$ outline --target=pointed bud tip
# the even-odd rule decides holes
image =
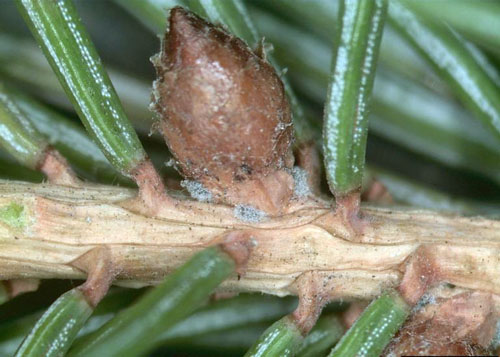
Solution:
[[[204,36],[213,25],[207,22],[193,13],[179,6],[171,8],[169,20],[169,37],[173,36],[182,38],[186,41],[192,41],[194,37]]]
[[[193,15],[192,13],[180,6],[177,6],[171,9],[169,19],[169,23],[170,33],[177,32],[181,34],[186,30],[193,28],[202,21],[199,17]]]

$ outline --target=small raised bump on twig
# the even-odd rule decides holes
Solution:
[[[28,292],[32,292],[37,290],[40,284],[40,279],[9,279],[11,280],[0,281],[0,284],[3,284],[7,291],[8,299],[11,299],[17,296]]]
[[[351,230],[353,240],[357,240],[355,237],[362,235],[364,230],[368,224],[361,212],[360,207],[361,198],[360,197],[360,191],[354,191],[344,196],[336,196],[336,206],[335,213],[343,222],[346,227]]]
[[[71,266],[87,273],[87,281],[79,287],[79,288],[91,306],[95,307],[106,294],[114,279],[119,274],[119,269],[114,265],[110,249],[106,246],[99,246],[88,251],[69,264]]]
[[[226,253],[235,261],[237,274],[240,276],[244,275],[246,268],[252,249],[256,245],[256,241],[252,237],[252,233],[249,231],[233,231],[224,235],[221,239],[220,245],[222,250]]]
[[[294,319],[296,325],[305,337],[314,326],[325,304],[329,302],[329,292],[324,290],[324,277],[314,271],[310,271],[301,275],[300,280],[297,286],[298,289],[299,303],[296,309],[292,314],[292,318]]]
[[[363,242],[364,236],[370,226],[369,217],[364,216],[360,211],[360,191],[354,191],[347,195],[336,197],[336,205],[335,210],[324,215],[315,220],[314,223],[331,233],[343,239],[353,242]]]
[[[39,164],[38,169],[46,175],[50,183],[58,185],[68,186],[73,187],[81,187],[81,181],[77,177],[65,158],[55,149],[49,146],[45,151]]]
[[[153,216],[159,212],[162,207],[171,206],[175,205],[175,200],[168,195],[163,182],[157,171],[150,160],[147,157],[132,170],[131,175],[139,188],[138,196],[130,200],[125,204],[132,209]]]
[[[421,246],[408,258],[404,264],[404,274],[398,289],[403,298],[412,306],[416,304],[429,288],[433,285],[441,281],[443,277],[438,261],[435,256],[431,253],[432,246]]]

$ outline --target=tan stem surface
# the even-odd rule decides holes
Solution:
[[[184,200],[162,208],[154,219],[135,211],[131,199],[137,191],[107,186],[90,186],[72,187],[0,181],[0,212],[14,202],[24,207],[22,227],[10,225],[0,219],[0,279],[35,278],[84,278],[87,274],[75,264],[82,255],[99,246],[107,246],[118,273],[117,279],[123,284],[136,285],[153,284],[187,260],[192,254],[213,243],[223,234],[234,230],[245,231],[252,236],[255,245],[247,265],[245,275],[239,279],[236,275],[224,283],[220,289],[227,291],[257,291],[279,295],[298,294],[315,284],[326,298],[370,298],[380,293],[382,289],[397,286],[400,282],[406,261],[417,248],[425,246],[431,261],[435,262],[441,279],[461,287],[500,293],[500,222],[479,217],[463,217],[422,210],[391,208],[363,207],[364,218],[369,222],[358,243],[342,238],[349,234],[335,216],[328,204],[321,200],[295,201],[286,215],[256,223],[246,223],[235,218],[231,207]]]

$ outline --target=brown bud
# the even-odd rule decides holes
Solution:
[[[282,83],[272,67],[265,60],[253,53],[243,41],[212,25],[180,7],[174,7],[170,14],[170,31],[163,43],[161,52],[153,61],[157,70],[157,79],[154,84],[154,107],[160,116],[158,126],[177,161],[182,174],[187,178],[201,182],[213,195],[216,200],[233,204],[251,204],[270,213],[277,213],[288,203],[293,187],[291,176],[282,170],[293,166],[291,147],[293,133],[290,111]]]
[[[466,356],[489,355],[488,347],[496,330],[496,322],[498,317],[491,294],[482,292],[466,292],[444,299],[429,298],[429,303],[410,317],[391,343],[386,348],[384,356],[400,356],[404,355],[419,356]]]
[[[436,325],[429,322],[423,322],[425,323],[403,328],[387,348],[383,356],[486,356],[491,355],[487,349],[473,343],[469,340],[463,339],[456,339],[452,337],[452,331],[444,329],[442,325]]]

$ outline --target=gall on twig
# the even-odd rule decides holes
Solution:
[[[202,184],[210,193],[212,202],[234,205],[250,205],[271,215],[284,213],[293,194],[294,184],[291,172],[294,160],[292,151],[293,131],[290,109],[281,80],[267,61],[255,53],[241,40],[180,7],[171,9],[169,21],[170,29],[162,44],[161,52],[152,59],[157,71],[157,78],[154,83],[152,108],[158,113],[159,118],[156,127],[163,135],[169,148],[176,160],[178,167],[185,178]]]

